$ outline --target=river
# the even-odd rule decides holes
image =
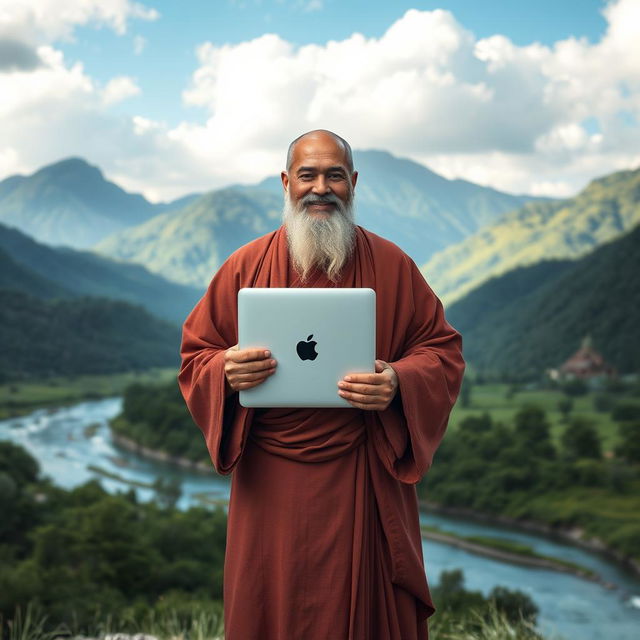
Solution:
[[[497,584],[527,592],[539,607],[538,628],[549,640],[561,636],[567,640],[636,640],[640,635],[640,580],[599,555],[534,534],[424,512],[421,521],[461,535],[481,535],[504,538],[528,544],[537,552],[574,562],[594,570],[616,588],[608,589],[597,583],[554,571],[517,566],[489,559],[435,541],[422,541],[427,575],[431,585],[438,582],[441,571],[460,567],[464,571],[466,588],[481,591],[486,594]],[[93,465],[131,480],[148,483],[160,476],[179,479],[183,493],[177,506],[184,508],[197,503],[200,495],[222,500],[229,496],[230,482],[228,477],[195,473],[163,463],[144,459],[115,447],[110,436],[108,420],[120,412],[121,398],[110,398],[104,400],[79,403],[68,407],[38,410],[26,416],[0,421],[0,439],[7,439],[22,445],[39,461],[42,471],[62,487],[71,488],[98,476],[107,491],[121,491],[129,488],[121,482],[99,476],[87,467]],[[136,488],[139,498],[145,500],[153,497],[152,489]]]

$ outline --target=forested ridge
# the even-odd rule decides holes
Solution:
[[[0,288],[0,381],[38,379],[61,375],[97,374],[144,370],[153,367],[178,365],[179,328],[153,316],[143,308],[125,302],[100,298],[83,297],[68,299],[44,300],[14,289]]]
[[[597,351],[621,373],[637,373],[640,360],[640,259],[640,226],[636,226],[630,233],[597,249],[577,261],[544,261],[531,266],[519,268],[487,282],[447,309],[447,319],[463,335],[465,359],[475,370],[502,380],[538,380],[550,368],[557,368],[580,347],[583,338],[589,334]]]

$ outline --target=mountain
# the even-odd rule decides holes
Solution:
[[[548,200],[531,196],[508,194],[460,179],[450,180],[409,159],[396,157],[386,151],[376,150],[355,150],[353,162],[359,174],[356,189],[356,215],[358,224],[394,242],[420,263],[450,245],[460,241],[508,211],[521,207],[526,202]],[[280,177],[270,177],[258,184],[255,188],[272,191],[282,197]]]
[[[144,306],[150,312],[179,326],[201,296],[203,291],[170,282],[149,272],[142,266],[122,263],[85,251],[78,251],[67,248],[55,248],[40,244],[19,231],[0,225],[0,265],[3,269],[0,285],[5,286],[17,286],[27,293],[41,296],[49,289],[49,297],[64,297],[95,296],[126,301]]]
[[[229,188],[205,194],[181,210],[160,215],[132,229],[125,230],[108,238],[96,246],[95,250],[118,259],[144,264],[150,270],[176,282],[201,287],[206,286],[222,262],[237,248],[279,226],[282,206],[281,198],[266,191]]]
[[[448,180],[410,160],[397,158],[384,151],[356,151],[353,157],[360,176],[356,188],[357,222],[396,243],[421,263],[435,252],[472,234],[482,225],[494,220],[506,211],[520,206],[531,197],[515,196],[460,180]],[[113,257],[142,264],[169,279],[186,284],[205,286],[225,258],[236,249],[252,239],[277,227],[280,223],[282,204],[282,187],[279,177],[270,177],[255,185],[239,185],[205,194],[182,210],[159,216],[136,227],[127,229],[94,246],[97,251]]]
[[[136,225],[166,210],[184,206],[196,196],[186,196],[172,203],[152,204],[141,195],[128,193],[112,182],[105,179],[101,171],[80,158],[72,157],[44,167],[29,176],[11,176],[0,182],[0,222],[18,229],[41,242],[54,245],[64,245],[79,248],[87,248],[110,234],[132,225]]]
[[[640,168],[632,171],[617,172],[593,181],[577,196],[571,199],[549,202],[533,202],[506,214],[499,220],[485,227],[465,240],[440,252],[423,265],[422,270],[430,284],[444,302],[452,303],[491,277],[544,259],[559,258],[576,258],[584,255],[598,246],[627,232],[640,221]]]
[[[640,281],[640,224],[630,232],[599,247],[578,260],[552,260],[512,270],[481,285],[447,309],[447,320],[463,335],[463,352],[466,360],[477,370],[498,376],[529,379],[537,377],[548,368],[556,368],[578,349],[584,336],[590,335],[597,350],[622,373],[638,372],[640,364]]]
[[[34,296],[44,299],[49,299],[67,297],[71,297],[71,293],[63,287],[45,278],[17,263],[7,252],[0,248],[0,288],[15,288]]]
[[[156,318],[143,309],[125,302],[95,298],[44,300],[15,289],[0,288],[0,381],[35,378],[40,379],[56,375],[101,374],[146,369],[159,366],[179,366],[180,331],[177,327]]]

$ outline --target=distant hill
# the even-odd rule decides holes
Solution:
[[[204,288],[223,261],[237,248],[279,226],[282,206],[282,198],[265,191],[230,188],[205,194],[181,210],[160,215],[132,229],[125,230],[103,241],[94,248],[99,252],[119,259],[143,264],[150,270],[176,282]]]
[[[178,328],[156,318],[143,309],[121,301],[91,298],[44,300],[15,289],[0,288],[0,381],[4,381],[65,375],[116,373],[160,366],[179,366],[179,354],[180,332]]]
[[[359,173],[356,189],[357,223],[397,244],[421,264],[435,253],[467,237],[506,212],[520,207],[527,202],[548,200],[526,195],[512,195],[460,179],[450,180],[409,159],[396,157],[386,151],[376,150],[355,150],[354,164]],[[255,188],[270,190],[283,198],[280,177],[270,177],[258,184]]]
[[[359,177],[356,188],[357,222],[396,243],[419,262],[423,262],[434,253],[472,234],[481,226],[494,220],[506,211],[519,207],[532,197],[506,194],[461,180],[448,180],[412,161],[395,157],[385,151],[356,151],[354,155]],[[94,249],[113,257],[142,264],[169,279],[186,284],[203,286],[207,284],[223,260],[239,247],[260,235],[276,228],[280,223],[282,207],[282,187],[279,177],[271,177],[254,186],[239,185],[205,194],[182,210],[159,216],[134,228],[126,229],[98,244]]]
[[[71,297],[72,295],[68,290],[52,281],[47,279],[28,269],[14,261],[8,253],[0,248],[0,288],[14,288],[34,296],[44,299],[50,299],[64,297]]]
[[[0,182],[0,222],[20,230],[41,242],[53,245],[63,245],[78,248],[87,248],[109,235],[121,229],[138,224],[166,210],[184,206],[196,196],[186,196],[172,203],[152,204],[141,195],[128,193],[114,183],[105,179],[101,171],[80,158],[68,158],[42,168],[29,176],[12,176]]]
[[[579,348],[583,337],[590,333],[595,348],[622,373],[638,372],[640,367],[640,260],[640,225],[623,236],[600,247],[579,260],[554,260],[516,269],[486,282],[446,309],[447,319],[463,335],[463,352],[466,360],[479,371],[513,377],[536,378],[548,368],[556,368]]]
[[[422,267],[425,277],[444,302],[451,303],[489,279],[518,267],[553,258],[576,258],[584,255],[600,245],[624,234],[640,222],[640,168],[633,171],[621,171],[593,181],[575,198],[551,202],[533,202],[504,215],[500,220],[485,227],[465,240],[437,254]]]
[[[181,324],[202,294],[202,290],[182,286],[150,273],[142,266],[123,263],[88,252],[64,248],[55,248],[40,244],[19,231],[0,225],[0,265],[3,271],[0,281],[1,286],[16,286],[27,293],[44,297],[94,296],[126,301],[144,306],[148,311],[177,325]]]

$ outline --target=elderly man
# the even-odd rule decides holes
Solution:
[[[217,271],[207,291],[184,323],[179,384],[192,415],[204,434],[216,471],[232,475],[224,579],[225,638],[231,640],[408,640],[429,638],[426,619],[435,611],[424,571],[415,486],[430,466],[458,394],[464,370],[460,334],[446,322],[442,305],[409,257],[394,244],[354,224],[352,204],[357,177],[348,143],[334,133],[318,129],[300,136],[291,144],[282,178],[285,202],[282,227],[239,248]],[[277,287],[371,287],[376,291],[377,357],[374,373],[346,376],[335,388],[354,408],[318,409],[248,409],[238,404],[238,391],[259,385],[278,368],[269,351],[237,349],[237,292],[242,287]]]

